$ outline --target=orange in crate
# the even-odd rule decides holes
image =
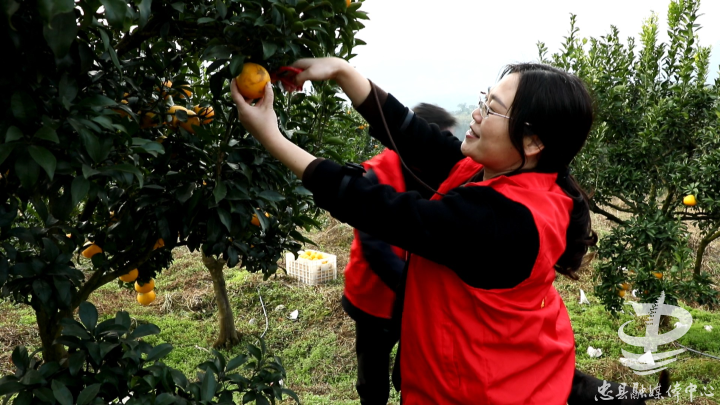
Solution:
[[[317,285],[326,283],[337,278],[337,260],[336,256],[331,254],[313,250],[298,251],[298,257],[296,260],[293,253],[286,253],[285,259],[286,268],[288,275],[307,285]]]

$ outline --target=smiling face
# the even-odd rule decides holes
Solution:
[[[477,162],[483,164],[485,171],[485,180],[501,174],[511,172],[519,168],[522,163],[521,155],[512,143],[509,134],[509,120],[504,117],[492,114],[492,112],[503,115],[509,115],[509,109],[514,99],[519,81],[519,75],[515,73],[506,76],[494,87],[490,90],[486,101],[490,114],[483,118],[480,106],[472,112],[472,120],[461,147],[462,153]]]

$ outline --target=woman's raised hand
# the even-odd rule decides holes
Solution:
[[[325,58],[312,58],[300,59],[293,63],[292,67],[303,69],[304,70],[295,76],[295,81],[298,86],[302,87],[305,81],[335,80],[355,106],[361,104],[367,97],[371,89],[369,81],[353,68],[346,60],[335,57],[327,57]]]
[[[274,95],[271,83],[266,84],[263,98],[258,101],[254,106],[249,104],[240,93],[233,79],[230,85],[231,89],[232,98],[237,107],[238,115],[239,120],[252,136],[262,143],[264,143],[265,139],[274,135],[281,135],[277,126],[277,117],[273,107]]]

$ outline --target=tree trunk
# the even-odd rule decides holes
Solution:
[[[223,271],[226,262],[221,259],[217,259],[202,255],[203,262],[211,275],[218,309],[219,325],[219,334],[217,339],[213,346],[217,348],[222,347],[229,348],[239,343],[240,339],[239,334],[235,328],[234,318],[227,292]]]
[[[61,327],[59,322],[61,318],[59,314],[55,316],[49,316],[44,310],[36,311],[36,313],[39,335],[41,340],[43,360],[45,363],[54,361],[59,362],[64,358],[67,357],[67,353],[63,345],[53,343],[61,335]]]

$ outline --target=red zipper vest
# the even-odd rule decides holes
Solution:
[[[364,258],[358,232],[354,229],[354,239],[351,246],[349,261],[345,269],[345,286],[344,295],[355,307],[373,316],[387,319],[391,318],[395,294],[372,270]],[[372,169],[377,176],[379,183],[392,186],[397,192],[405,192],[405,184],[398,156],[394,151],[387,149],[363,164],[366,170]],[[391,250],[405,261],[405,251],[393,246]]]
[[[567,311],[553,284],[555,276],[554,265],[564,252],[572,202],[555,182],[557,174],[524,173],[509,177],[500,177],[466,186],[489,186],[513,201],[523,204],[533,215],[539,234],[539,253],[529,278],[514,288],[486,290],[468,286],[449,268],[413,254],[410,259],[402,320],[401,351],[402,395],[403,404],[522,404],[565,405],[570,392],[575,360],[574,337]],[[461,185],[482,167],[467,158],[457,164],[439,191],[444,193]],[[503,271],[503,269],[483,269],[483,258],[478,258],[478,271]],[[468,229],[468,237],[475,231]],[[442,198],[436,194],[433,199]]]

